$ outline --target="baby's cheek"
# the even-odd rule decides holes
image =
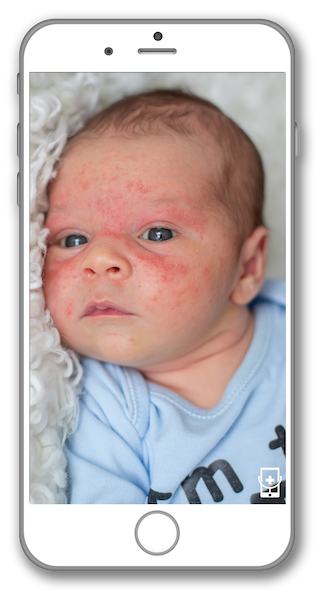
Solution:
[[[153,257],[149,263],[147,283],[148,295],[148,300],[151,310],[157,310],[160,304],[165,308],[172,311],[181,307],[195,303],[199,295],[200,284],[197,273],[194,269],[179,261],[164,261],[162,257]]]
[[[201,294],[200,293],[201,288],[198,276],[194,274],[189,274],[183,279],[178,277],[176,283],[173,287],[173,292],[171,302],[171,306],[172,310],[179,309],[179,310],[187,310],[191,318],[193,318],[193,307],[197,306]]]
[[[48,260],[45,265],[43,282],[44,280],[44,291],[46,304],[57,323],[61,321],[65,316],[70,317],[73,311],[73,307],[74,303],[73,298],[73,287],[76,276],[74,267],[67,266],[63,263],[57,264],[52,261]]]
[[[174,312],[184,312],[192,320],[199,318],[199,313],[208,311],[214,301],[217,292],[212,270],[209,266],[202,267],[198,264],[182,265],[176,263],[171,270],[165,277],[167,284],[166,289],[168,290],[167,297],[165,296],[166,305]]]

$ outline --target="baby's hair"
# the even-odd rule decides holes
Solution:
[[[184,136],[198,136],[209,154],[213,150],[213,171],[209,176],[209,182],[213,191],[213,199],[219,201],[226,209],[235,226],[240,243],[258,226],[263,224],[262,210],[263,203],[264,174],[260,156],[253,143],[240,127],[217,107],[207,100],[181,90],[159,89],[126,97],[110,106],[89,121],[82,130],[71,139],[67,146],[75,140],[86,138],[96,138],[107,132],[112,136],[134,137],[148,134],[161,135],[175,133]],[[221,159],[217,160],[217,149]],[[219,162],[219,173],[216,171]]]

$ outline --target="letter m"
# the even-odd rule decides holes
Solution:
[[[185,478],[181,484],[188,499],[190,504],[202,504],[195,487],[201,478],[204,482],[212,497],[215,503],[223,500],[223,495],[220,489],[216,483],[213,477],[218,470],[222,471],[230,484],[234,492],[238,493],[243,490],[243,485],[229,463],[224,460],[220,459],[213,462],[207,467],[199,467],[193,471],[193,473]]]

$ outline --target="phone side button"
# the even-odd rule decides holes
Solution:
[[[168,513],[161,511],[151,511],[140,518],[135,527],[135,539],[140,548],[145,552],[152,555],[162,555],[168,553],[173,550],[179,541],[180,533],[179,527],[175,519]]]
[[[20,157],[20,127],[20,123],[18,123],[17,126],[17,155],[19,159]]]
[[[18,73],[16,73],[16,78],[15,85],[16,83],[15,89],[17,96],[20,96],[20,74]]]
[[[300,155],[299,136],[299,128],[297,122],[295,122],[294,138],[295,152],[295,156],[297,159]]]

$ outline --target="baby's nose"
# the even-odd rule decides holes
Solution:
[[[119,280],[126,279],[131,276],[132,270],[131,264],[125,253],[104,242],[91,245],[88,250],[80,266],[83,277],[87,279],[93,279],[97,277],[106,277]]]

